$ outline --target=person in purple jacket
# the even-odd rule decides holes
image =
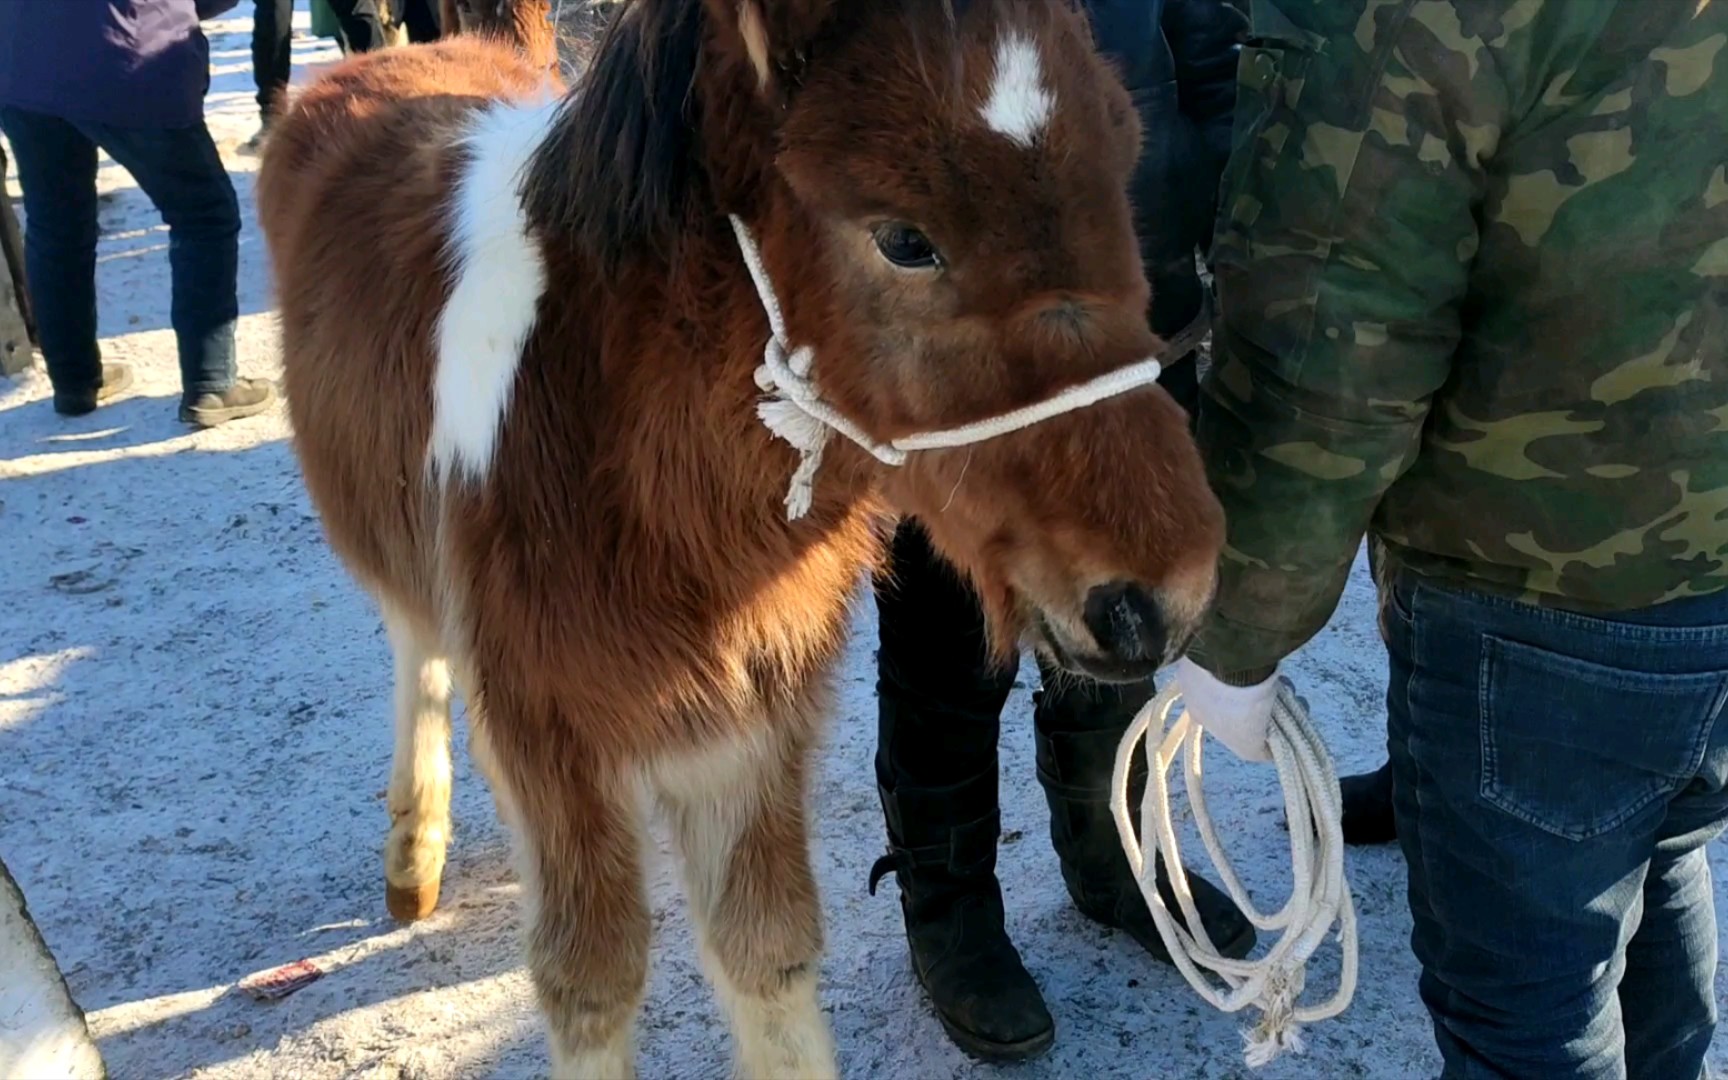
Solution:
[[[203,101],[209,86],[209,45],[198,23],[234,6],[238,0],[0,0],[0,126],[10,142],[23,189],[27,272],[56,411],[69,417],[89,413],[127,388],[132,376],[124,365],[103,361],[97,335],[95,264],[98,234],[96,173],[99,148],[128,171],[157,208],[170,230],[172,310],[182,376],[181,421],[206,427],[262,412],[276,397],[269,381],[236,377],[235,350],[239,216],[238,198],[203,118]]]

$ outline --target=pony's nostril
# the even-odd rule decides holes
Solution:
[[[1164,655],[1168,640],[1168,629],[1158,605],[1150,593],[1132,582],[1115,582],[1093,588],[1087,595],[1083,619],[1102,651],[1119,660],[1128,661],[1160,660]]]

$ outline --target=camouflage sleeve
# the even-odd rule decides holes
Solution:
[[[1197,436],[1229,522],[1217,606],[1194,651],[1198,661],[1230,681],[1253,681],[1316,634],[1331,616],[1378,500],[1414,458],[1430,399],[1450,375],[1486,181],[1483,164],[1504,123],[1509,97],[1498,70],[1466,45],[1454,4],[1443,0],[1252,0],[1253,31],[1240,59],[1232,152],[1223,183],[1214,254],[1218,306],[1212,365],[1202,395]]]

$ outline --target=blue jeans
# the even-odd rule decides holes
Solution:
[[[1393,579],[1382,615],[1391,663],[1387,706],[1397,828],[1407,860],[1413,948],[1423,970],[1419,986],[1449,1078],[1495,1077],[1684,1080],[1700,1076],[1718,1016],[1713,991],[1717,936],[1711,876],[1704,847],[1728,822],[1728,590],[1603,619],[1546,610],[1402,576]]]
[[[26,265],[42,350],[56,393],[88,392],[101,383],[101,356],[97,333],[95,266],[99,232],[96,178],[99,147],[133,176],[168,224],[172,293],[171,319],[177,341],[185,397],[225,391],[234,384],[240,217],[236,192],[205,124],[175,129],[131,129],[84,123],[11,107],[0,107],[0,124],[12,146],[24,197]]]

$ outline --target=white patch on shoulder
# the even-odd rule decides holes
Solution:
[[[428,473],[435,480],[459,475],[478,482],[487,476],[510,403],[523,350],[536,321],[538,305],[546,287],[546,269],[540,246],[530,233],[520,194],[522,174],[533,152],[546,137],[558,107],[555,99],[495,106],[480,112],[460,141],[471,151],[451,199],[451,233],[447,246],[455,283],[439,320],[436,337],[438,355],[433,390],[434,416],[427,456]]]
[[[990,93],[980,113],[988,128],[1029,149],[1048,124],[1054,111],[1055,97],[1045,88],[1041,58],[1036,45],[1019,30],[1009,30],[998,40],[995,56],[995,64]]]

